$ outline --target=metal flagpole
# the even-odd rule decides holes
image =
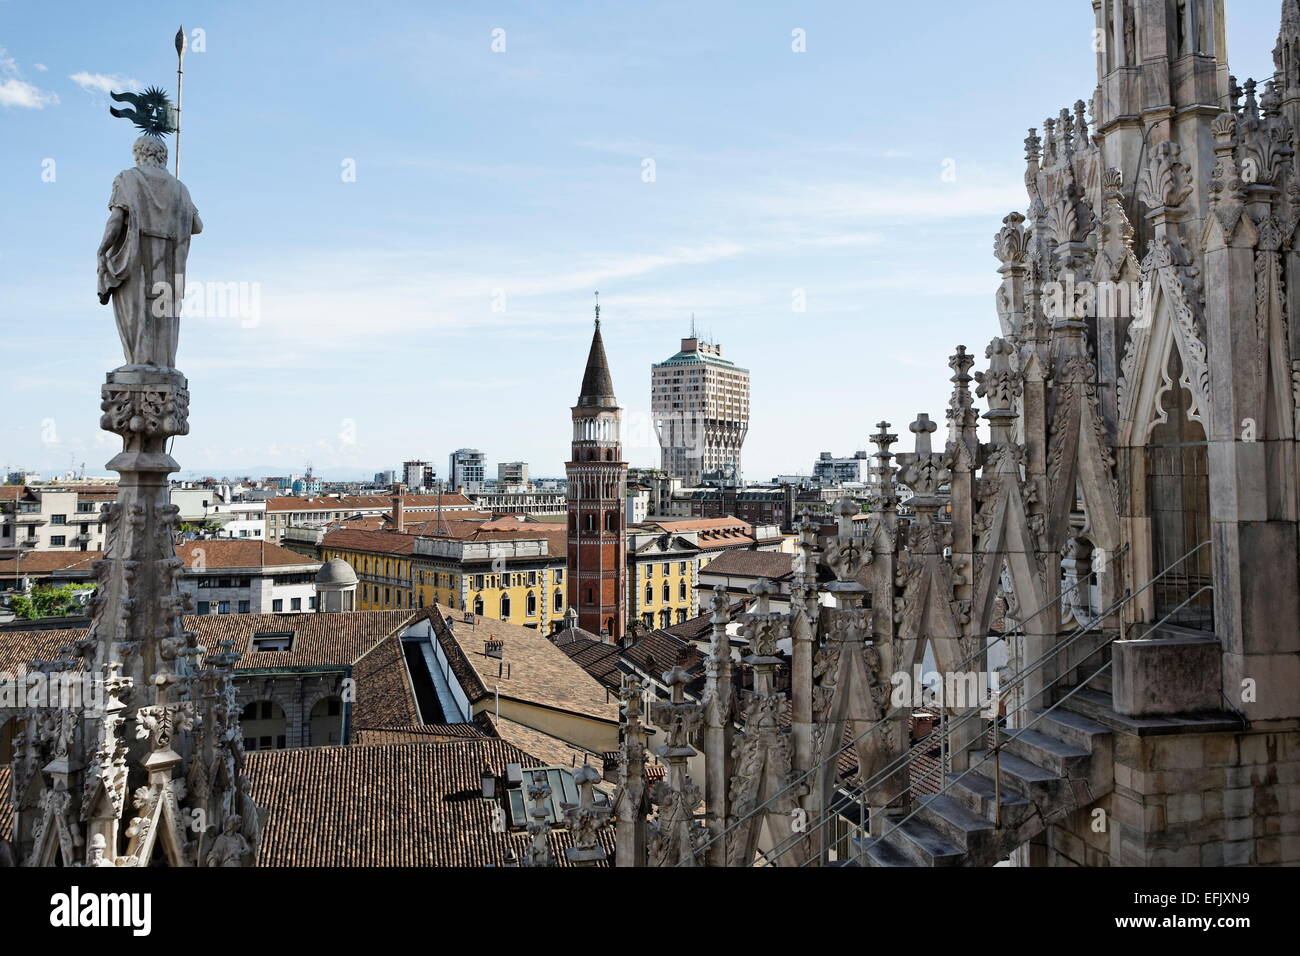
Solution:
[[[183,61],[187,44],[183,26],[181,24],[175,37],[175,46],[178,58],[177,79],[177,101],[175,109],[175,132],[176,136],[175,151],[175,178],[180,179],[181,139],[181,117],[183,98]]]

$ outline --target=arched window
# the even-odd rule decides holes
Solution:
[[[338,697],[327,697],[319,701],[313,706],[310,717],[309,738],[309,746],[321,746],[341,743],[342,721],[342,700]]]
[[[285,714],[281,707],[273,701],[264,700],[248,703],[241,713],[240,723],[246,751],[282,749],[287,746],[286,728],[287,724]]]
[[[501,619],[505,620],[509,618],[511,610],[511,604],[509,594],[502,594],[500,601],[500,615]]]
[[[596,530],[596,521],[595,516],[591,514],[587,514],[585,517],[585,530],[590,531]]]
[[[662,589],[663,595],[663,600],[665,603],[671,601],[671,592],[670,583],[665,579]]]
[[[537,615],[537,598],[535,592],[530,590],[527,594],[526,599],[526,615],[530,617]]]
[[[653,603],[654,598],[653,585],[648,582],[645,587],[645,602],[647,605]]]
[[[473,607],[473,613],[481,616],[484,612],[484,603],[481,594],[475,596]]]
[[[687,597],[687,586],[685,581],[681,580],[679,583],[679,599],[684,601]]]
[[[554,593],[554,610],[558,611],[563,608],[564,602],[564,597],[563,593],[560,589],[556,589]]]
[[[617,513],[613,511],[608,511],[605,516],[605,530],[610,531],[617,531]]]

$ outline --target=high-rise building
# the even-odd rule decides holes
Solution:
[[[572,459],[566,464],[568,517],[568,604],[577,612],[579,627],[616,641],[623,636],[626,625],[626,544],[625,501],[627,465],[623,460],[620,435],[621,412],[615,396],[600,329],[599,308],[578,402],[572,409]]]
[[[529,485],[529,467],[527,462],[500,462],[497,468],[497,482],[498,488],[507,487],[521,487]]]
[[[402,483],[406,485],[408,489],[416,490],[424,488],[433,488],[436,484],[436,471],[429,462],[415,460],[403,462]]]
[[[452,490],[480,491],[486,478],[485,454],[478,449],[461,448],[451,453],[449,459],[448,480]]]
[[[681,350],[667,360],[653,365],[651,407],[662,452],[662,468],[688,486],[698,486],[707,475],[731,483],[739,483],[741,475],[741,450],[749,422],[749,371],[721,357],[721,346],[693,335],[681,340]]]

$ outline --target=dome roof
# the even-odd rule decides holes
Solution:
[[[351,566],[341,558],[333,558],[322,566],[315,577],[316,585],[330,585],[339,587],[356,585],[359,581]]]

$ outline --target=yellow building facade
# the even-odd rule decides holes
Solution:
[[[516,532],[472,536],[466,539],[425,537],[384,531],[339,530],[326,533],[318,549],[323,562],[338,557],[348,563],[358,575],[357,606],[361,611],[438,605],[457,610],[463,610],[548,633],[563,621],[565,610],[565,553],[550,539],[563,536],[563,529],[538,532],[522,528]]]
[[[699,550],[691,535],[667,534],[656,529],[641,531],[633,528],[628,531],[628,579],[629,621],[639,621],[644,627],[663,628],[684,622],[698,614],[697,585]]]

